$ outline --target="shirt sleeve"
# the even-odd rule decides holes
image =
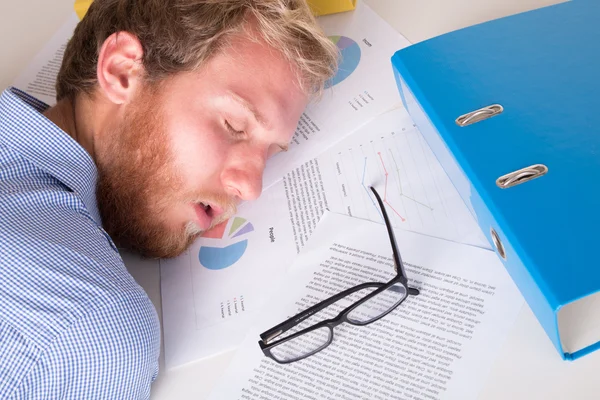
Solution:
[[[61,334],[47,351],[43,354],[18,389],[13,399],[105,399],[149,399],[151,385],[158,373],[158,360],[160,352],[160,325],[154,308],[148,297],[134,296],[120,299],[93,311],[81,318]]]

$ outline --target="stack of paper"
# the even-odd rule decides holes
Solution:
[[[259,334],[323,299],[358,284],[368,282],[386,282],[394,276],[391,248],[385,227],[380,224],[327,212],[305,247],[294,262],[269,302],[259,314],[228,369],[211,394],[210,399],[443,399],[475,399],[490,369],[491,365],[523,302],[516,288],[493,252],[401,230],[396,235],[411,286],[421,288],[420,296],[410,296],[399,307],[382,319],[364,327],[342,324],[334,329],[333,342],[319,353],[291,364],[279,364],[264,356],[257,343]],[[313,324],[327,318],[319,313],[311,317]]]
[[[239,349],[232,365],[212,396],[216,399],[301,398],[474,398],[478,389],[523,301],[466,207],[402,105],[393,76],[390,56],[410,43],[361,2],[353,12],[320,17],[322,26],[341,51],[342,58],[339,73],[329,82],[324,97],[304,111],[289,151],[270,160],[264,176],[264,192],[259,200],[243,204],[236,216],[192,245],[181,257],[161,262],[161,280],[165,360],[168,369],[228,350]],[[373,185],[381,195],[393,225],[411,284],[421,289],[421,295],[407,299],[396,311],[366,328],[343,325],[335,329],[334,343],[321,353],[290,365],[282,366],[263,356],[257,344],[259,333],[328,296],[362,282],[389,280],[393,275],[391,249],[380,211],[368,186]],[[54,85],[64,47],[78,20],[75,12],[14,85],[53,105]]]

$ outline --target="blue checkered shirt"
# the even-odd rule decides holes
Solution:
[[[94,162],[85,150],[69,136],[40,113],[49,106],[11,87],[0,95],[0,399],[132,399],[149,398],[151,384],[157,375],[160,346],[160,327],[155,309],[144,291],[129,274],[114,244],[101,226],[95,195],[97,171]]]

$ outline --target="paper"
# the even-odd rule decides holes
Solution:
[[[385,399],[474,399],[486,377],[504,339],[524,301],[494,252],[399,230],[395,232],[410,284],[422,290],[420,296],[410,296],[394,311],[382,319],[362,328],[344,323],[334,328],[333,341],[327,348],[309,358],[282,366],[264,356],[257,343],[259,334],[306,308],[333,294],[363,282],[385,282],[394,276],[390,243],[383,225],[327,212],[308,244],[300,254],[244,341],[226,372],[211,394],[210,399],[353,399],[362,398]],[[304,321],[300,329],[335,314],[327,309]]]
[[[61,66],[64,52],[69,41],[79,20],[77,14],[73,11],[57,32],[52,37],[40,52],[36,55],[32,61],[13,83],[13,86],[24,91],[51,106],[55,105],[56,101],[56,88],[55,90],[56,79]]]
[[[341,52],[341,59],[338,72],[328,84],[322,98],[308,106],[300,120],[288,152],[278,154],[269,161],[263,177],[264,188],[268,188],[281,179],[283,175],[319,154],[324,150],[376,116],[401,104],[401,99],[395,81],[390,59],[395,52],[411,44],[367,6],[360,2],[354,11],[320,17],[319,22],[325,32],[337,45]]]
[[[403,109],[396,109],[379,117],[314,159],[287,175],[284,182],[289,188],[289,197],[294,209],[293,219],[301,244],[307,240],[309,231],[313,229],[318,218],[312,217],[320,212],[316,207],[304,206],[304,197],[315,198],[313,191],[319,193],[319,188],[329,210],[372,221],[383,223],[383,218],[374,197],[367,187],[371,185],[378,189],[387,208],[389,217],[395,227],[486,248],[491,248],[476,222],[407,112]]]
[[[83,19],[89,8],[91,6],[92,0],[75,0],[74,7],[74,9],[77,15],[80,20]]]
[[[233,348],[241,343],[254,315],[262,306],[297,254],[309,240],[321,217],[326,210],[372,220],[384,224],[373,197],[367,190],[368,185],[374,185],[386,202],[388,214],[396,227],[482,247],[489,247],[479,228],[405,110],[397,109],[375,119],[327,151],[290,172],[256,201],[243,204],[224,230],[211,234],[219,238],[201,238],[183,255],[174,259],[161,261],[165,356],[167,369]],[[398,166],[390,167],[386,189],[384,164],[394,160]]]
[[[356,0],[338,0],[334,1],[328,0],[308,0],[308,4],[312,11],[316,15],[323,15],[342,12],[349,11],[355,9],[356,5]]]
[[[296,254],[291,227],[288,222],[285,193],[276,189],[263,193],[260,201],[245,203],[236,215],[229,220],[222,230],[211,230],[211,238],[200,238],[180,257],[168,260],[161,260],[161,284],[166,368],[170,368],[233,348],[241,342],[255,313],[259,309],[273,285],[277,283]]]

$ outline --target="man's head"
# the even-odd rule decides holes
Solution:
[[[299,118],[310,98],[321,90],[325,81],[333,75],[337,64],[337,53],[333,44],[323,35],[303,0],[95,0],[68,45],[57,83],[58,102],[73,104],[75,136],[93,156],[100,172],[97,196],[104,227],[118,245],[155,257],[171,257],[180,254],[202,232],[233,215],[238,201],[256,199],[262,191],[262,175],[267,158],[286,147],[294,132]]]

